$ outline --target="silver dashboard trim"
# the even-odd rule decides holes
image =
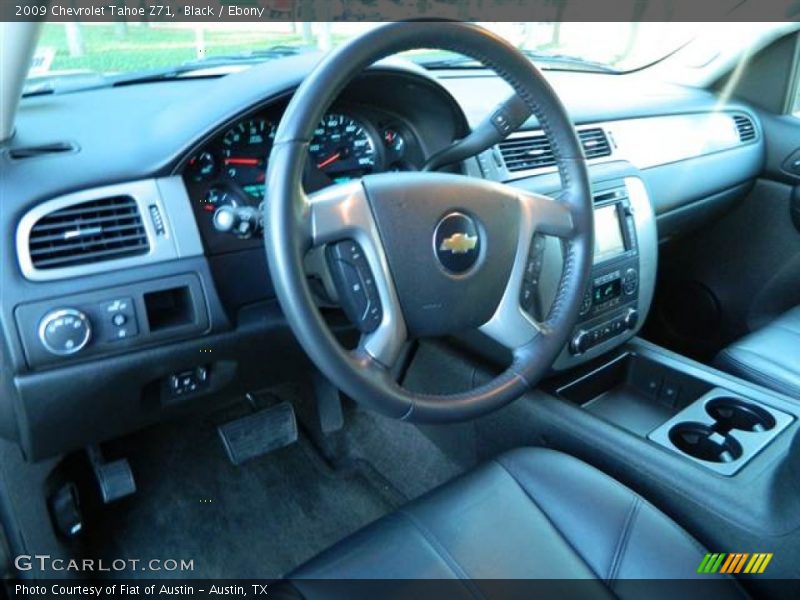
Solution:
[[[639,293],[636,307],[639,313],[637,325],[631,330],[598,344],[580,355],[572,355],[567,344],[551,368],[556,371],[566,370],[595,358],[618,346],[636,335],[645,322],[652,303],[655,285],[658,255],[658,243],[656,219],[644,182],[638,177],[629,176],[623,179],[626,187],[636,230],[637,237],[639,270]]]
[[[203,254],[202,244],[185,186],[179,175],[164,178],[140,180],[88,189],[47,200],[30,209],[19,222],[16,233],[16,252],[22,274],[28,280],[40,282],[74,278],[116,270],[147,265]],[[35,224],[46,215],[72,205],[117,195],[130,196],[136,201],[149,244],[149,251],[144,254],[81,265],[50,269],[37,269],[33,264],[29,249],[30,235]],[[161,216],[164,227],[163,233],[157,232],[151,218],[150,206],[155,206]]]
[[[500,301],[493,315],[487,322],[480,326],[479,330],[507,348],[516,349],[529,343],[541,333],[541,324],[520,307],[520,292],[523,286],[524,274],[534,233],[556,233],[552,231],[542,231],[542,224],[563,220],[564,228],[561,233],[565,239],[572,235],[574,225],[569,207],[548,196],[509,187],[515,191],[520,211],[519,216],[519,231],[515,258],[509,279]]]
[[[349,237],[360,245],[372,272],[382,307],[382,319],[375,331],[361,336],[360,346],[374,359],[386,367],[394,366],[408,337],[407,328],[379,232],[361,181],[355,181],[325,188],[306,197],[314,248]]]

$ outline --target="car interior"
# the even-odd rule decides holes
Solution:
[[[778,597],[783,580],[800,578],[800,118],[794,113],[800,69],[800,29],[796,23],[752,24],[749,38],[681,70],[692,43],[645,67],[626,71],[547,67],[480,24],[442,21],[389,23],[368,29],[329,51],[285,53],[235,69],[176,70],[79,86],[43,86],[23,95],[19,64],[29,64],[40,24],[6,23],[0,94],[10,107],[0,124],[1,275],[0,562],[5,578],[82,578],[87,573],[30,569],[14,557],[46,554],[52,560],[171,558],[193,560],[194,572],[168,572],[167,577],[283,580],[291,597],[320,597],[319,580],[474,579],[459,593],[486,598],[490,579],[589,579],[611,597],[638,597],[635,580],[714,579],[718,597]],[[770,553],[768,570],[745,562],[713,576],[700,565],[707,553]],[[429,47],[463,57],[425,67],[406,53]],[[129,564],[91,577],[143,577]]]

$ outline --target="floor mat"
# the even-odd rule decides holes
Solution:
[[[414,425],[385,417],[364,409],[357,409],[348,415],[348,425],[343,434],[351,457],[366,461],[408,499],[414,499],[465,472],[466,467],[449,458],[443,451]]]
[[[212,422],[206,419],[159,427],[110,445],[107,453],[128,456],[140,487],[137,495],[101,509],[100,518],[88,528],[85,555],[97,558],[179,559],[194,560],[194,572],[162,574],[174,577],[277,578],[349,534],[396,508],[401,503],[395,490],[357,466],[343,473],[329,469],[303,436],[297,443],[237,467],[228,462]],[[124,577],[131,573],[116,573]]]

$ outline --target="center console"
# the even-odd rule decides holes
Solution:
[[[566,381],[555,382],[552,388],[554,395],[578,405],[588,412],[693,463],[726,477],[734,476],[796,420],[796,415],[723,382],[715,381],[680,361],[666,360],[656,354],[630,346],[589,371],[576,373]]]
[[[596,192],[594,197],[595,207],[594,213],[595,233],[594,263],[589,286],[584,295],[579,321],[574,329],[569,348],[572,355],[581,355],[590,349],[627,331],[634,329],[639,319],[638,301],[639,281],[639,254],[636,228],[630,199],[625,184]]]
[[[594,218],[595,238],[593,267],[580,311],[579,318],[571,333],[569,343],[555,362],[553,369],[559,371],[571,368],[601,355],[617,347],[635,335],[646,317],[653,296],[657,258],[657,238],[655,217],[644,185],[639,177],[626,177],[593,182]]]

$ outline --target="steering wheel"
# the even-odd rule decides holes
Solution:
[[[331,52],[299,86],[279,124],[269,162],[264,234],[269,266],[279,302],[291,328],[313,362],[334,384],[358,402],[391,417],[418,422],[445,422],[474,418],[509,403],[537,384],[564,346],[576,321],[591,267],[593,247],[592,195],[584,155],[566,110],[537,68],[506,41],[475,25],[455,22],[418,23],[391,23],[366,33]],[[432,47],[458,52],[478,60],[509,83],[534,114],[552,146],[561,181],[561,191],[555,198],[456,174],[410,172],[370,175],[307,195],[302,188],[302,176],[313,131],[334,99],[354,77],[378,60],[403,51]],[[484,385],[466,392],[447,395],[428,395],[409,391],[395,381],[391,370],[407,340],[451,334],[476,328],[511,350],[514,359],[508,369]],[[370,313],[361,324],[362,336],[356,350],[344,349],[332,334],[317,307],[304,270],[304,258],[311,249],[323,246],[341,270],[343,279],[361,292],[357,302]],[[565,263],[554,301],[544,321],[537,321],[522,309],[520,299],[530,252],[536,253],[543,234],[561,238]]]

